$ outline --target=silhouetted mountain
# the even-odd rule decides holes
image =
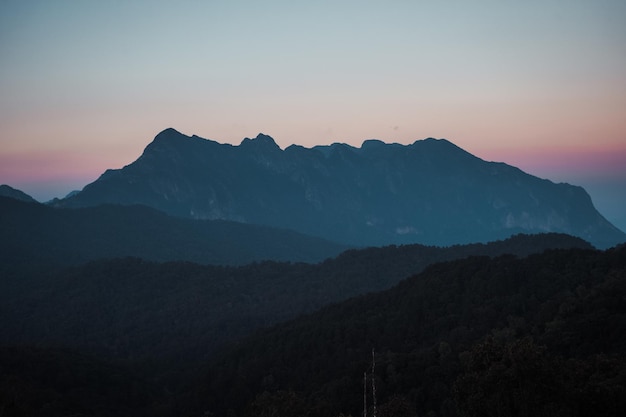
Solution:
[[[318,262],[326,258],[337,255],[348,247],[318,238],[306,236],[293,231],[226,221],[193,220],[169,216],[157,210],[144,206],[120,206],[108,205],[77,209],[59,209],[36,203],[28,203],[0,196],[0,268],[18,268],[22,265],[43,262],[62,265],[75,264],[95,259],[130,256],[157,261],[187,261],[216,264],[241,264],[268,259],[284,261]]]
[[[119,170],[109,170],[79,193],[55,204],[66,207],[84,207],[107,203],[131,205],[144,204],[177,216],[205,219],[221,219],[286,228],[340,242],[363,246],[379,246],[396,243],[417,243],[443,245],[498,240],[517,233],[560,232],[578,236],[603,249],[625,241],[626,234],[614,227],[596,211],[588,194],[580,187],[552,182],[534,177],[506,164],[483,161],[445,140],[425,139],[406,146],[373,140],[365,141],[360,149],[340,143],[308,149],[293,145],[281,151],[271,137],[261,134],[254,139],[245,138],[239,146],[221,144],[195,136],[188,137],[171,128],[157,135],[135,162]]]
[[[624,415],[626,408],[626,245],[605,252],[577,249],[550,251],[520,259],[509,256],[493,258],[475,257],[433,265],[389,290],[352,299],[264,331],[226,350],[223,357],[208,367],[204,384],[197,398],[201,408],[217,415],[257,416],[262,415],[289,416],[291,410],[305,408],[310,416],[363,415],[364,395],[364,373],[367,373],[367,405],[371,414],[375,394],[380,417],[421,416],[606,416]],[[375,348],[375,370],[373,365],[371,348]]]
[[[0,197],[7,197],[27,202],[37,202],[32,197],[25,193],[20,190],[11,187],[8,185],[4,184],[0,186]]]
[[[70,192],[63,198],[69,198],[79,193],[81,191],[79,190],[74,190]]]

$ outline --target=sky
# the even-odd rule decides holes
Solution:
[[[134,161],[158,132],[168,127],[224,143],[239,144],[244,137],[255,137],[260,131],[273,137],[283,149],[294,143],[308,147],[339,142],[359,146],[366,138],[406,144],[429,137],[445,138],[482,159],[509,163],[542,178],[584,186],[602,215],[626,231],[626,2],[622,0],[378,1],[209,1],[137,1],[1,0],[0,5],[0,180],[45,202],[91,183],[108,168],[120,168]]]

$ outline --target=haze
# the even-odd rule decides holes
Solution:
[[[626,5],[621,1],[434,2],[420,1],[365,2],[361,1],[306,2],[292,1],[173,2],[159,1],[110,2],[36,1],[9,1],[0,3],[0,181],[21,189],[42,201],[61,196],[96,179],[106,168],[118,168],[135,160],[157,132],[167,127],[234,145],[261,132],[271,135],[282,148],[294,143],[306,146],[343,142],[358,146],[369,137],[406,144],[427,137],[446,138],[482,159],[507,162],[537,176],[584,186],[600,211],[617,226],[626,231]]]

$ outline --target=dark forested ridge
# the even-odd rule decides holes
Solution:
[[[197,398],[202,407],[217,413],[233,412],[239,415],[290,415],[290,410],[308,410],[301,415],[318,416],[363,415],[363,372],[371,373],[373,347],[376,352],[375,382],[379,416],[587,416],[622,416],[626,410],[626,246],[604,252],[577,249],[549,251],[522,259],[509,256],[495,258],[475,257],[433,265],[390,290],[353,299],[276,327],[239,344],[208,368]],[[371,408],[373,399],[370,391],[368,400]]]
[[[607,221],[594,207],[590,198],[583,188],[538,178],[507,164],[483,161],[444,139],[421,139],[409,145],[387,144],[377,140],[366,140],[360,148],[338,143],[309,149],[294,145],[281,150],[271,137],[260,133],[255,139],[245,138],[238,147],[179,133],[173,129],[166,129],[155,137],[137,160],[122,169],[108,170],[80,192],[54,204],[65,207],[82,207],[105,204],[143,204],[177,216],[205,219],[222,219],[274,226],[357,246],[376,246],[417,243],[446,246],[454,244],[499,240],[518,233],[559,232],[581,237],[601,249],[626,241],[626,235]]]
[[[172,357],[205,358],[224,343],[235,340],[255,330],[357,295],[387,289],[409,275],[417,273],[433,262],[475,255],[495,256],[508,253],[524,256],[549,248],[590,247],[587,242],[565,235],[548,234],[544,235],[520,235],[503,241],[443,248],[412,245],[346,251],[336,258],[318,264],[263,262],[237,267],[202,265],[185,262],[156,263],[135,258],[100,260],[70,268],[54,268],[26,273],[26,267],[18,272],[7,273],[0,284],[0,299],[4,304],[0,330],[0,343],[16,342],[48,346],[72,347],[120,358]]]
[[[581,374],[598,379],[600,394],[612,401],[622,367],[624,248],[598,253],[582,240],[563,235],[520,235],[500,242],[441,248],[417,245],[351,250],[317,265],[264,262],[239,267],[211,266],[180,262],[156,263],[133,258],[94,261],[84,265],[2,276],[0,294],[0,379],[0,406],[10,415],[66,415],[71,412],[92,415],[202,415],[206,412],[265,415],[292,415],[298,408],[305,415],[337,416],[340,412],[360,414],[362,374],[369,364],[371,347],[376,348],[380,416],[392,409],[409,410],[407,415],[454,415],[451,410],[466,401],[473,408],[472,377],[487,383],[516,350],[538,355],[561,372],[577,372],[577,383],[594,399]],[[483,349],[490,349],[496,369],[476,376],[473,370],[463,386],[464,365]],[[277,327],[244,342],[236,342],[256,330],[321,308],[320,312]],[[489,256],[515,253],[524,256],[552,247],[575,248],[519,259],[511,255],[490,260]],[[396,285],[402,278],[426,270],[383,293],[374,292]],[[437,261],[474,256],[483,256],[433,265]],[[329,307],[324,306],[363,293],[369,293]],[[217,349],[232,353],[216,358]],[[607,382],[609,367],[616,380]],[[270,414],[277,408],[288,411]],[[529,334],[535,342],[524,341]]]
[[[132,256],[155,261],[189,261],[205,264],[242,264],[269,259],[283,261],[317,262],[336,255],[349,247],[291,231],[227,221],[193,220],[172,217],[149,207],[141,206],[120,206],[108,205],[78,209],[56,209],[34,202],[30,203],[0,196],[0,264],[20,267],[25,264],[44,263],[63,265],[73,265],[94,259]]]

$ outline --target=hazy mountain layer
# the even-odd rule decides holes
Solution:
[[[27,202],[37,202],[32,197],[25,193],[20,190],[13,188],[5,184],[0,185],[0,197],[7,197]]]
[[[190,261],[206,264],[242,264],[269,259],[283,261],[318,262],[342,252],[347,246],[308,236],[289,230],[217,220],[193,220],[169,216],[152,208],[141,206],[120,206],[108,205],[77,209],[55,209],[39,203],[28,203],[0,196],[0,268],[17,268],[24,264],[32,265],[43,262],[62,265],[75,264],[93,259],[131,256],[157,261]]]
[[[342,143],[308,149],[293,145],[282,151],[269,136],[261,134],[254,139],[246,139],[237,147],[195,137],[188,137],[172,129],[159,133],[135,162],[119,170],[109,170],[79,193],[57,203],[66,207],[92,206],[105,203],[126,204],[144,204],[174,215],[202,219],[222,219],[287,228],[336,241],[357,245],[382,245],[396,243],[416,243],[444,245],[501,239],[516,233],[561,232],[581,237],[598,247],[608,247],[626,240],[626,235],[613,226],[596,211],[588,194],[580,187],[541,180],[507,164],[483,161],[445,140],[425,139],[406,146],[369,140],[360,149]]]

